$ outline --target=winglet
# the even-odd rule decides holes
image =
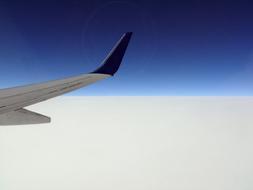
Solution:
[[[106,74],[111,75],[113,76],[117,71],[121,63],[123,58],[129,42],[131,38],[132,34],[132,32],[126,32],[117,43],[115,46],[103,62],[102,66],[99,67],[99,68],[92,72],[90,73]]]

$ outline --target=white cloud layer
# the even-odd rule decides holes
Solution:
[[[253,98],[249,97],[63,97],[30,107],[33,110],[52,117],[52,123],[44,125],[18,126],[0,126],[0,190],[6,190],[131,190],[239,190],[253,190],[253,151],[252,147],[253,141]]]

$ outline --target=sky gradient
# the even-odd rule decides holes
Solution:
[[[70,95],[183,95],[207,95],[229,95],[234,96],[238,95],[247,96],[253,95],[253,10],[253,1],[193,1],[189,0],[165,1],[80,1],[75,0],[47,1],[2,1],[0,3],[0,82],[1,88],[61,78],[92,71],[98,66],[115,43],[124,32],[130,31],[134,32],[133,37],[121,68],[114,77],[74,92]]]

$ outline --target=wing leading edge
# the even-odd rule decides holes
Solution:
[[[80,88],[96,82],[103,79],[113,76],[117,71],[121,63],[130,40],[133,33],[129,32],[123,35],[112,50],[99,68],[94,71],[90,73],[68,78],[41,83],[5,89],[0,90],[0,125],[9,125],[28,124],[45,123],[50,122],[50,118],[24,109],[23,108],[30,105],[47,100],[54,97],[61,95]]]

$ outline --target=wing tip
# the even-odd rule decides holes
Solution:
[[[90,73],[99,74],[107,74],[113,76],[118,70],[121,64],[122,60],[124,56],[133,32],[127,32],[123,34],[123,35],[112,50],[103,62],[103,63],[99,68],[92,72]]]

